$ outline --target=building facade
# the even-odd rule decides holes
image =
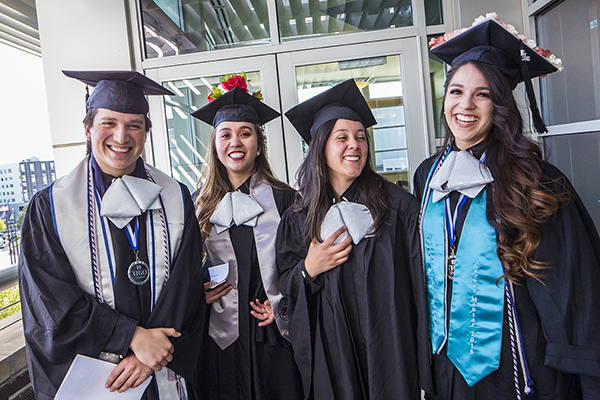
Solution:
[[[0,165],[0,206],[8,204],[9,205],[13,205],[23,203],[23,197],[21,189],[21,185],[19,169],[19,163],[8,164]]]
[[[566,71],[533,82],[550,132],[537,138],[550,149],[550,159],[570,177],[596,222],[600,227],[600,185],[596,183],[600,168],[600,38],[597,26],[600,0],[395,0],[382,2],[330,0],[196,0],[98,1],[36,0],[36,4],[56,166],[59,177],[69,171],[85,153],[85,139],[81,123],[85,112],[83,84],[62,76],[62,69],[137,69],[172,90],[176,96],[150,98],[150,115],[154,126],[144,154],[145,160],[168,172],[193,189],[205,160],[207,139],[211,128],[190,117],[189,113],[205,104],[210,90],[224,74],[245,71],[255,88],[262,90],[266,103],[281,112],[344,79],[355,78],[380,123],[374,127],[370,151],[378,172],[393,181],[402,181],[409,186],[416,167],[441,145],[443,133],[438,127],[445,72],[444,64],[429,56],[427,44],[430,38],[469,24],[478,16],[495,10],[502,20],[562,58]],[[278,177],[292,184],[306,147],[288,121],[283,117],[265,125],[270,163]],[[528,120],[524,91],[518,87],[516,96]]]
[[[29,202],[35,193],[47,187],[56,180],[54,161],[41,161],[36,157],[31,157],[30,159],[24,160],[18,164],[19,168],[20,187],[22,192],[22,198],[24,202]]]

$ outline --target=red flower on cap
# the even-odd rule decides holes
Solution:
[[[239,74],[227,74],[223,77],[220,78],[221,84],[217,86],[212,87],[212,93],[208,97],[209,102],[213,101],[227,92],[237,87],[256,98],[262,101],[263,99],[262,95],[260,90],[255,91],[251,84],[250,84],[246,74],[243,71]]]
[[[229,91],[235,87],[239,87],[241,89],[245,91],[247,91],[247,85],[246,81],[243,76],[237,75],[233,75],[233,76],[226,80],[222,82],[222,86],[225,90]]]

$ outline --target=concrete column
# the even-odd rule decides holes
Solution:
[[[85,139],[82,121],[85,115],[85,85],[62,74],[61,70],[78,70],[131,69],[133,64],[128,25],[128,2],[121,0],[37,0],[36,4],[42,50],[42,57],[47,97],[52,141],[57,177],[65,175],[78,163],[85,154]]]

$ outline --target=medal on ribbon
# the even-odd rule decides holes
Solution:
[[[139,252],[138,239],[139,227],[138,218],[133,219],[134,225],[134,229],[131,228],[131,224],[127,225],[126,234],[129,242],[134,252],[136,259],[129,265],[127,273],[130,282],[138,286],[143,285],[149,281],[150,275],[150,268],[147,263],[139,259]]]

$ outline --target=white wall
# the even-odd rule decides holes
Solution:
[[[85,154],[85,140],[82,122],[85,115],[85,85],[62,74],[61,70],[77,70],[132,69],[130,45],[126,7],[126,0],[37,0],[36,4],[42,50],[42,55],[56,173],[58,178],[70,171]]]

